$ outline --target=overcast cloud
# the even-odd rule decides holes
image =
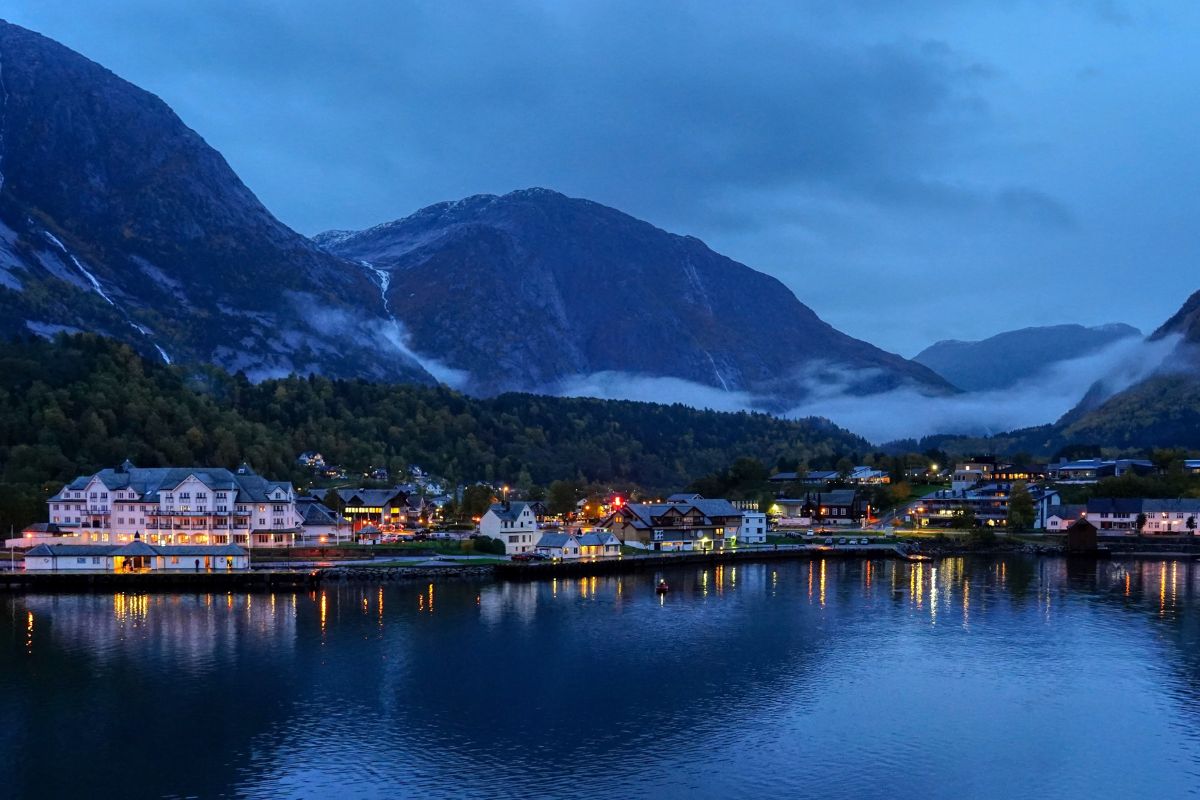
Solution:
[[[9,0],[5,17],[60,40],[160,96],[222,153],[270,209],[301,232],[366,227],[441,200],[538,185],[609,204],[677,232],[697,235],[717,250],[780,278],[823,317],[846,332],[908,356],[941,338],[978,338],[1026,324],[1125,322],[1152,331],[1200,285],[1194,267],[1200,249],[1198,123],[1200,8],[1194,2],[963,0],[694,3],[599,2],[409,3],[384,0],[210,0],[198,4],[151,0]]]

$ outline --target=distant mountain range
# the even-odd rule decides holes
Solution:
[[[1117,341],[1142,337],[1140,330],[1125,324],[1115,323],[1093,327],[1071,324],[1026,328],[1003,333],[978,341],[944,340],[927,348],[912,359],[928,367],[959,388],[969,391],[1006,389],[1044,374],[1056,364],[1096,353]]]
[[[538,188],[442,203],[368,230],[329,232],[309,241],[275,219],[217,153],[157,98],[47,38],[0,20],[0,335],[90,330],[127,342],[149,357],[245,371],[253,379],[294,372],[423,384],[445,382],[481,395],[504,392],[583,393],[578,386],[601,375],[618,388],[662,378],[776,411],[801,405],[809,394],[869,394],[907,386],[932,395],[1011,386],[1051,366],[1095,352],[1138,333],[1125,325],[1020,330],[975,343],[938,343],[912,362],[839,332],[822,320],[779,281],[714,252],[695,238],[668,233],[611,208]],[[1200,443],[1194,422],[1200,415],[1200,299],[1198,292],[1149,340],[1178,336],[1180,344],[1156,376],[1112,397],[1096,391],[1062,420],[1037,434],[1045,442],[1096,438],[1130,445]]]
[[[954,391],[944,380],[922,366],[840,333],[821,320],[777,280],[713,252],[695,238],[673,235],[607,207],[538,189],[440,204],[365,232],[322,235],[315,244],[273,218],[214,150],[156,97],[120,79],[104,68],[36,33],[0,21],[0,333],[87,330],[113,336],[163,360],[212,363],[257,377],[293,372],[423,383],[440,379],[481,395],[511,390],[556,392],[572,381],[596,375],[683,379],[722,391],[752,393],[768,406],[786,407],[815,383],[838,382],[859,393],[911,384],[931,393]]]
[[[782,399],[803,397],[813,383],[842,382],[853,392],[869,393],[911,383],[933,392],[953,391],[949,384],[926,368],[841,333],[823,321],[778,280],[712,251],[696,238],[671,234],[612,208],[543,189],[527,189],[502,196],[482,195],[429,207],[409,217],[360,232],[332,231],[315,239],[333,254],[366,265],[386,276],[388,306],[408,330],[411,347],[469,375],[473,387],[486,393],[514,390],[556,391],[576,377],[604,373],[678,378],[711,387]]]

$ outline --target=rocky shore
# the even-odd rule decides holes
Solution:
[[[428,567],[424,566],[410,567],[401,566],[387,567],[376,567],[364,565],[351,565],[325,568],[317,571],[316,576],[320,582],[392,582],[437,580],[441,581],[458,579],[465,580],[489,579],[495,576],[495,567],[491,565],[452,567]]]

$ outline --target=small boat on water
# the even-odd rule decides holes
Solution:
[[[669,587],[668,583],[664,580],[660,580],[656,588],[656,592],[660,594],[664,594],[669,591]]]

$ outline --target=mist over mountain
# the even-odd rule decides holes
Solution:
[[[1006,332],[978,341],[943,340],[925,349],[912,359],[927,366],[955,385],[967,391],[981,391],[1008,388],[1047,372],[1056,364],[1095,353],[1122,339],[1142,337],[1140,330],[1122,322],[1092,327],[1070,324],[1028,328]]]
[[[542,189],[468,197],[363,231],[331,231],[309,240],[278,222],[213,149],[158,99],[65,47],[20,27],[0,22],[0,334],[91,331],[120,339],[158,360],[215,364],[257,379],[294,372],[398,382],[441,383],[482,395],[512,391],[638,399],[728,410],[757,409],[792,416],[824,415],[875,441],[940,432],[988,434],[1059,420],[1053,434],[1146,441],[1181,435],[1200,365],[1200,292],[1146,341],[1129,325],[1044,327],[1009,332],[978,342],[940,342],[911,361],[833,329],[779,281],[713,251],[696,238],[669,233],[612,208]]]
[[[315,240],[336,255],[367,265],[387,280],[387,304],[410,335],[410,346],[467,375],[471,387],[486,393],[516,390],[572,393],[598,379],[617,395],[625,384],[633,395],[644,379],[669,379],[785,405],[810,393],[812,384],[853,376],[845,390],[861,395],[906,386],[930,393],[952,393],[952,386],[925,367],[843,334],[824,322],[778,280],[712,251],[697,238],[675,235],[603,205],[542,189],[527,189],[500,196],[481,195],[428,207],[406,218],[357,233],[337,231],[319,235]]]
[[[208,362],[256,376],[310,372],[430,383],[433,379],[416,362],[385,342],[391,331],[370,274],[328,254],[279,222],[238,178],[223,158],[158,99],[78,54],[38,34],[0,20],[0,333],[88,330],[118,338],[162,360]]]

